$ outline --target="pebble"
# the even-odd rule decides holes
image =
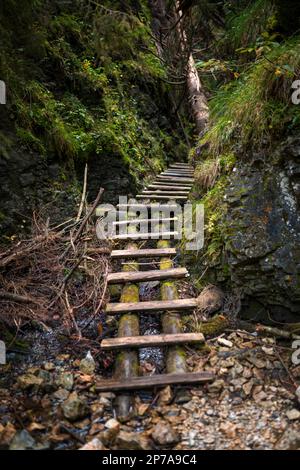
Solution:
[[[116,419],[112,418],[110,419],[105,423],[105,427],[108,429],[115,429],[119,430],[120,428],[120,424]]]
[[[74,378],[73,374],[68,372],[62,371],[56,380],[56,384],[66,390],[71,391],[73,387],[74,383]]]
[[[40,387],[43,383],[43,378],[39,377],[36,376],[30,373],[28,373],[18,377],[18,385],[22,390],[26,390],[35,386]]]
[[[286,413],[287,418],[292,421],[294,420],[298,420],[300,417],[300,411],[298,411],[298,410],[294,408],[295,409],[288,410]]]
[[[217,341],[219,345],[224,346],[228,348],[232,348],[233,347],[233,343],[230,341],[222,337],[220,339],[219,337]]]
[[[154,428],[151,433],[151,435],[154,441],[158,444],[162,446],[168,446],[176,444],[180,439],[178,433],[172,428],[170,424],[166,423],[159,422]]]
[[[27,430],[23,430],[17,433],[16,433],[9,447],[10,450],[27,450],[32,449],[34,448],[36,443],[35,441]]]
[[[91,375],[93,375],[95,371],[96,365],[94,358],[92,356],[90,351],[89,350],[85,358],[80,361],[79,367],[80,371],[84,374]]]
[[[106,450],[106,448],[102,442],[97,438],[94,438],[79,449],[79,450],[90,451],[95,451]]]
[[[140,433],[120,431],[116,438],[115,443],[115,447],[120,450],[151,450],[152,447],[150,443],[148,438],[144,436]]]
[[[85,400],[78,396],[77,392],[72,392],[67,399],[63,402],[62,407],[63,413],[66,418],[71,421],[75,421],[86,416],[87,416],[89,410],[88,408]]]

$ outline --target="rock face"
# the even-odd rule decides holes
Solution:
[[[234,170],[230,178],[230,184],[224,196],[227,203],[227,213],[223,220],[226,234],[224,258],[222,268],[224,273],[224,264],[229,274],[231,287],[241,288],[245,297],[245,309],[250,315],[257,314],[261,317],[263,313],[268,311],[273,318],[286,320],[293,317],[293,314],[300,314],[300,153],[300,138],[289,138],[276,152],[269,160],[264,156],[259,155],[253,158],[251,164],[244,164]]]
[[[69,183],[63,183],[61,176],[62,169],[59,165],[49,162],[36,152],[29,153],[26,149],[21,146],[19,150],[12,150],[7,159],[0,155],[0,228],[2,233],[19,233],[26,228],[26,223],[28,222],[24,216],[31,216],[33,208],[39,208],[47,203],[51,205],[51,220],[58,222],[67,218],[72,214],[72,208],[76,202],[76,198],[74,196],[73,175],[68,175]]]

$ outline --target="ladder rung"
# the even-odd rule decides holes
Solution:
[[[186,163],[173,163],[175,164],[171,164],[168,168],[185,168],[193,170],[193,167],[190,165]]]
[[[174,204],[170,204],[166,203],[160,204],[158,202],[154,203],[148,203],[144,204],[142,201],[141,203],[123,204],[119,204],[116,206],[120,209],[127,209],[129,214],[131,210],[140,211],[145,207],[150,210],[157,210],[159,209],[161,211],[165,209],[176,209],[178,205]]]
[[[177,279],[189,276],[188,275],[188,271],[184,268],[174,268],[163,270],[136,271],[126,272],[108,273],[107,280],[109,284],[118,284],[130,282],[142,282],[158,280],[171,279]]]
[[[152,184],[156,186],[159,185],[167,185],[173,187],[186,187],[189,189],[191,189],[193,185],[193,182],[189,183],[185,183],[174,181],[173,181],[155,180]]]
[[[193,177],[193,173],[176,172],[171,172],[172,171],[168,172],[165,172],[161,173],[161,176],[170,176],[187,177],[191,177],[191,178]]]
[[[204,343],[204,337],[202,333],[180,333],[178,334],[170,334],[152,335],[136,336],[122,337],[103,339],[101,342],[101,348],[104,350],[108,350],[130,348],[160,347],[169,345]]]
[[[179,186],[172,184],[174,185],[165,185],[161,183],[153,183],[147,186],[147,190],[151,189],[154,190],[173,190],[186,191],[190,191],[191,187],[192,186],[183,186],[177,185]]]
[[[107,379],[96,383],[95,388],[97,392],[131,390],[138,390],[156,387],[164,387],[168,385],[185,384],[197,384],[210,382],[214,380],[215,376],[213,373],[204,371],[205,372],[200,372],[176,374],[164,374],[129,378],[122,380]]]
[[[158,180],[165,181],[175,182],[186,183],[194,183],[194,179],[192,178],[181,177],[169,176],[158,175],[157,178]]]
[[[187,196],[178,196],[174,195],[170,196],[166,195],[158,195],[154,193],[149,193],[151,194],[147,195],[140,194],[136,196],[136,199],[149,199],[168,200],[187,200]]]
[[[178,237],[179,233],[180,232],[173,231],[166,232],[168,231],[164,232],[139,232],[135,233],[119,234],[110,237],[111,240],[136,240],[140,239],[145,240],[151,239],[150,240],[166,239],[168,240],[174,237]]]
[[[158,222],[156,223],[163,222],[174,221],[178,220],[178,217],[173,217],[175,218],[156,218],[150,219],[152,218],[146,219],[131,219],[113,222],[113,225],[119,226],[120,225],[139,224],[142,223],[151,223]]]
[[[106,313],[111,314],[123,313],[130,312],[142,312],[140,313],[149,312],[155,312],[173,310],[181,310],[192,309],[197,307],[197,299],[181,299],[162,301],[148,301],[132,303],[108,303],[106,306]]]
[[[175,196],[173,195],[180,196],[185,196],[189,194],[189,190],[187,191],[183,191],[176,189],[178,188],[174,188],[171,190],[161,190],[157,189],[153,190],[144,190],[142,191],[142,195],[152,195],[154,194],[160,196]]]
[[[130,250],[132,249],[124,250],[112,250],[111,255],[111,257],[115,259],[130,258],[145,258],[152,257],[150,258],[160,257],[175,256],[176,254],[176,249],[174,248],[165,248],[161,249],[144,249]]]

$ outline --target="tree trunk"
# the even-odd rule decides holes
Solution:
[[[197,133],[202,136],[205,131],[207,126],[209,114],[206,97],[197,71],[192,53],[190,50],[186,33],[184,29],[182,12],[179,7],[179,1],[176,2],[177,18],[177,27],[182,54],[187,57],[186,74],[186,81],[188,93],[188,98],[195,124]]]
[[[183,14],[180,8],[179,0],[177,0],[173,9],[168,11],[165,0],[149,0],[149,4],[152,10],[153,16],[152,28],[157,41],[157,49],[160,59],[167,65],[171,83],[176,81],[176,76],[178,76],[177,82],[180,83],[183,75],[185,78],[185,83],[188,99],[188,103],[189,111],[193,118],[197,134],[202,136],[206,130],[208,121],[209,114],[207,102],[205,94],[196,68],[194,59],[186,32],[184,26]],[[178,109],[175,103],[174,108],[176,113],[178,113]],[[181,116],[178,114],[179,120]],[[189,144],[188,138],[186,138]]]

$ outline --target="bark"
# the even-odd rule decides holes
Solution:
[[[134,350],[119,351],[116,357],[114,378],[118,380],[126,380],[137,376],[139,368],[138,353]],[[126,421],[132,417],[134,410],[134,400],[133,395],[125,393],[117,396],[115,405],[117,417],[121,421]],[[138,316],[129,313],[121,316],[118,327],[118,336],[139,336],[139,320]],[[129,283],[123,287],[121,297],[121,302],[139,302],[139,289],[138,285]],[[138,268],[138,264],[130,259],[123,267],[124,272],[136,271]],[[126,248],[132,250],[137,249],[137,245],[130,243]]]
[[[184,16],[181,7],[181,2],[176,1],[172,12],[167,13],[166,4],[165,0],[148,0],[153,13],[152,29],[157,40],[157,47],[158,55],[164,63],[172,73],[171,80],[174,81],[174,75],[185,75],[185,81],[188,100],[189,110],[193,118],[197,134],[203,135],[207,128],[209,113],[206,96],[198,74],[191,48],[184,26]],[[178,107],[174,104],[175,113],[177,114],[188,144],[189,140],[178,112]],[[181,76],[176,80],[180,82]],[[174,96],[172,100],[174,103]]]
[[[184,373],[187,371],[186,362],[186,357],[184,349],[179,346],[168,347],[166,355],[166,367],[167,373],[177,374],[178,373]],[[162,316],[162,328],[164,333],[169,334],[182,333],[181,314],[173,311],[167,311]],[[160,289],[161,295],[161,300],[175,300],[179,298],[177,288],[174,281],[165,281],[161,283]],[[171,268],[173,265],[173,261],[169,258],[162,258],[160,262],[160,269],[165,269],[165,267]],[[159,240],[157,244],[157,248],[166,248],[170,245],[168,240]]]
[[[207,100],[198,74],[193,56],[187,37],[183,24],[183,14],[178,2],[177,0],[176,5],[178,18],[177,21],[178,22],[177,27],[180,44],[180,46],[183,56],[187,56],[186,75],[186,81],[188,93],[188,98],[195,124],[197,133],[201,135],[205,132],[208,122],[209,113],[208,109]]]

